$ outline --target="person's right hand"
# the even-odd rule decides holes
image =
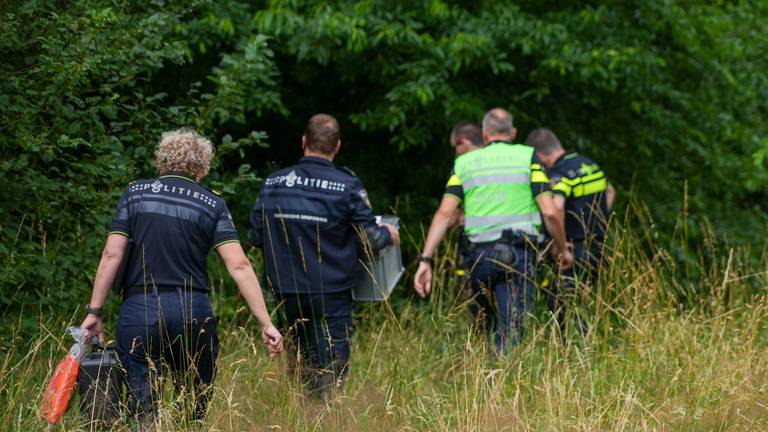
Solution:
[[[97,336],[100,342],[100,343],[104,344],[104,339],[101,318],[91,314],[88,314],[80,326],[83,329],[87,330],[91,336]]]
[[[397,229],[394,225],[388,224],[382,224],[382,227],[383,226],[388,230],[392,240],[392,245],[396,246],[400,244],[400,238],[399,233]]]
[[[261,332],[263,341],[267,347],[272,357],[280,353],[283,349],[283,337],[279,331],[273,325],[270,325],[262,327]]]
[[[432,275],[432,270],[430,264],[424,261],[420,262],[414,278],[414,288],[416,292],[420,297],[425,298],[429,295],[431,291]]]

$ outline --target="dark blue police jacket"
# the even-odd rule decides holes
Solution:
[[[157,178],[134,181],[127,186],[122,195],[114,217],[110,234],[120,234],[132,239],[130,257],[126,270],[125,287],[142,287],[150,290],[154,286],[180,287],[205,291],[209,291],[209,278],[207,266],[207,256],[209,251],[229,242],[238,242],[239,238],[228,209],[223,199],[216,194],[202,187],[192,179],[181,173],[168,173]]]
[[[297,165],[278,171],[265,179],[261,193],[252,212],[250,237],[253,244],[263,248],[268,286],[276,292],[304,294],[345,291],[360,283],[364,271],[361,262],[365,250],[376,251],[389,245],[392,240],[386,228],[377,225],[366,191],[361,181],[349,170],[337,167],[330,161],[317,157],[303,157]]]

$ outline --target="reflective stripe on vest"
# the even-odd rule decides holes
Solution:
[[[467,175],[475,175],[476,173],[492,171],[500,171],[500,170],[512,172],[525,171],[530,168],[526,165],[518,166],[520,165],[510,165],[508,166],[500,166],[484,168],[469,168],[466,172]]]
[[[464,187],[468,189],[477,186],[481,185],[505,183],[522,183],[526,184],[530,183],[530,173],[510,173],[508,174],[497,174],[483,175],[470,178],[463,183]]]
[[[465,197],[464,205],[466,218],[465,231],[470,241],[477,243],[493,241],[501,237],[503,231],[507,229],[518,231],[533,236],[538,236],[541,220],[539,211],[531,191],[531,162],[534,149],[529,146],[497,143],[462,155],[456,160],[455,172],[461,181]]]
[[[539,212],[520,215],[502,215],[466,217],[465,222],[465,230],[475,232],[468,234],[471,241],[476,242],[485,242],[495,240],[501,237],[503,231],[509,229],[515,231],[520,231],[529,235],[536,236],[539,232],[538,228],[541,224],[541,220]]]
[[[480,232],[475,234],[471,235],[470,240],[473,243],[480,243],[491,242],[499,239],[507,228],[502,229],[498,229],[487,231]],[[538,234],[534,236],[532,235],[533,238],[537,238]]]
[[[567,197],[573,195],[574,197],[578,197],[598,193],[607,189],[607,181],[603,172],[601,170],[592,174],[578,177],[571,179],[563,177],[560,182],[553,186],[552,190],[561,191]]]

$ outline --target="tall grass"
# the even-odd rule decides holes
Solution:
[[[636,211],[616,224],[600,281],[585,294],[585,315],[591,330],[586,337],[573,330],[562,341],[550,314],[539,305],[528,319],[524,341],[504,358],[497,358],[487,337],[475,331],[457,280],[451,275],[450,251],[436,264],[434,293],[429,301],[401,301],[388,307],[378,304],[362,306],[356,315],[351,374],[342,393],[327,405],[304,397],[300,382],[288,373],[285,358],[269,359],[261,345],[251,319],[243,313],[218,324],[222,344],[220,366],[206,429],[214,431],[273,430],[433,430],[437,431],[554,430],[622,431],[626,430],[717,431],[768,430],[768,341],[766,331],[768,312],[768,280],[764,252],[730,247],[709,237],[696,258],[682,270],[679,258],[657,244],[646,212]],[[13,340],[12,349],[1,354],[0,371],[0,428],[4,430],[46,430],[36,413],[43,385],[70,342],[64,339],[65,321],[41,317],[39,336],[34,340]],[[161,431],[185,429],[177,423],[180,399],[168,393],[161,417]],[[50,430],[88,430],[73,408],[63,425]]]

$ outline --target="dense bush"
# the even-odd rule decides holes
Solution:
[[[93,0],[55,2],[46,0],[7,3],[2,10],[0,82],[0,170],[6,185],[0,194],[0,301],[4,310],[24,304],[70,306],[84,302],[117,197],[128,180],[152,174],[152,148],[161,131],[183,125],[195,126],[218,142],[217,167],[206,181],[223,190],[244,235],[248,210],[258,190],[257,175],[297,159],[299,134],[308,116],[321,110],[337,115],[343,126],[343,149],[339,161],[359,171],[379,208],[394,207],[412,227],[430,217],[451,162],[446,135],[455,121],[479,118],[491,105],[510,108],[523,138],[534,126],[551,126],[567,145],[583,150],[599,161],[622,193],[649,202],[659,230],[669,237],[683,214],[685,238],[692,243],[703,237],[698,229],[707,218],[717,233],[745,243],[765,229],[768,78],[767,5],[760,1],[724,2],[619,2],[598,6],[591,2],[273,1],[256,5],[246,1],[144,2]]]

